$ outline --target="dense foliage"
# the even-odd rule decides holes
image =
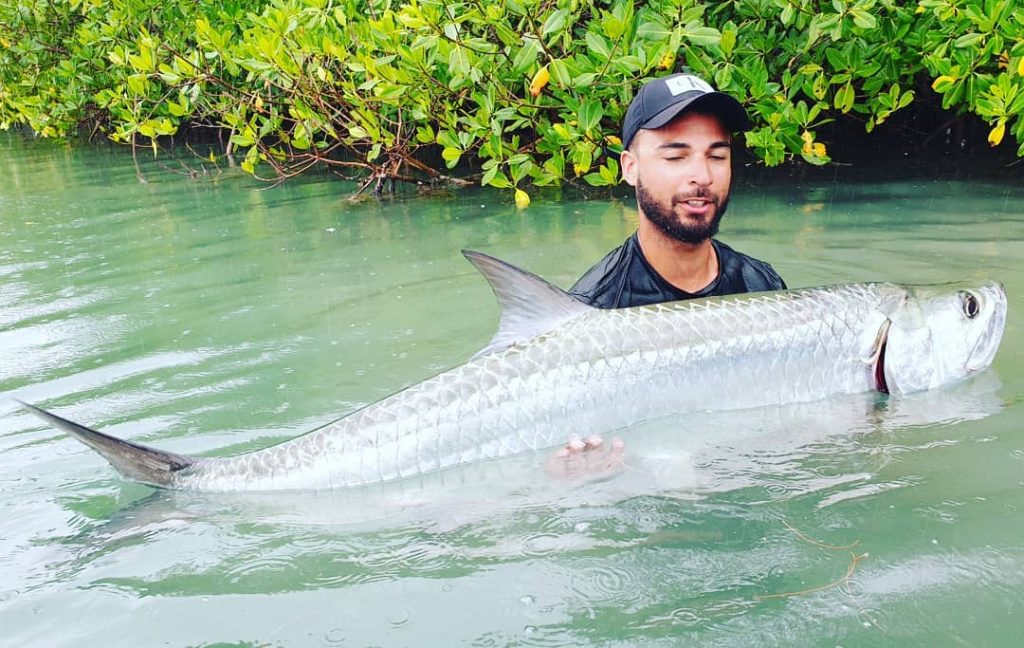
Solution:
[[[278,179],[321,164],[362,173],[367,180],[434,178],[468,160],[482,184],[505,188],[578,179],[597,186],[618,183],[616,151],[621,118],[640,80],[687,67],[743,101],[757,124],[745,143],[769,166],[796,155],[815,165],[830,161],[820,137],[822,125],[833,120],[860,120],[868,132],[916,102],[938,102],[957,113],[973,113],[988,123],[993,146],[1010,131],[1024,156],[1024,6],[1014,0],[654,0],[642,3],[629,0],[41,0],[0,0],[0,127],[24,124],[43,137],[60,137],[79,132],[104,133],[116,141],[151,145],[188,127],[211,126],[231,134],[227,154],[239,155],[246,171]]]

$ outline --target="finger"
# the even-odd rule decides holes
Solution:
[[[602,447],[604,442],[602,436],[594,434],[590,436],[585,439],[585,447],[588,449],[596,449]]]

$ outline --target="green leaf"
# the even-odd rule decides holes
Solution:
[[[495,168],[493,173],[486,183],[481,183],[484,184],[489,185],[499,189],[507,189],[513,187],[513,185],[505,174]]]
[[[553,33],[561,31],[565,25],[570,12],[566,9],[558,9],[550,14],[544,23],[541,29],[541,33],[542,37],[546,37]]]
[[[979,33],[966,33],[955,40],[954,46],[958,48],[965,48],[975,45],[984,38],[984,35]]]
[[[834,99],[834,107],[844,113],[847,113],[852,108],[855,98],[855,94],[851,84],[847,83],[836,91]]]
[[[594,82],[596,80],[597,74],[593,73],[585,73],[573,78],[572,87],[576,89],[580,89],[590,87]]]
[[[792,23],[794,15],[794,5],[788,2],[783,8],[780,14],[780,20],[784,26],[788,26]]]
[[[731,56],[732,52],[737,40],[737,30],[727,29],[721,32],[721,37],[720,46],[725,56],[727,57]]]
[[[852,9],[851,12],[854,18],[855,25],[863,29],[875,29],[877,26],[877,20],[873,15],[862,9]]]
[[[690,41],[696,45],[707,47],[719,45],[721,41],[722,35],[720,31],[711,27],[698,27],[696,28],[687,30],[686,36]]]
[[[651,21],[640,24],[637,30],[637,37],[644,40],[655,41],[665,41],[669,40],[672,34],[671,30],[661,22]]]
[[[577,177],[584,175],[590,169],[593,159],[593,145],[587,142],[578,142],[573,151],[572,160],[574,167],[574,171]]]
[[[827,47],[825,50],[825,55],[834,71],[844,71],[850,68],[849,62],[844,52],[836,47]]]
[[[623,20],[611,13],[606,13],[602,19],[601,24],[604,34],[613,40],[617,40],[622,35],[626,28],[626,24]]]
[[[600,56],[602,62],[607,60],[611,55],[611,49],[604,37],[589,30],[585,37],[586,44],[590,51]]]
[[[595,100],[589,99],[584,101],[581,105],[579,113],[579,120],[580,128],[585,132],[589,132],[598,126],[603,115],[603,111],[600,103]]]
[[[541,48],[539,41],[534,38],[525,38],[523,45],[517,53],[513,60],[513,72],[520,75],[525,74],[535,63]]]
[[[149,84],[145,75],[141,74],[135,74],[129,76],[127,79],[127,83],[130,90],[136,95],[145,95]]]
[[[565,61],[561,59],[555,59],[549,65],[549,70],[551,78],[557,85],[564,88],[572,86],[573,80]]]
[[[455,167],[462,155],[462,151],[456,148],[450,147],[445,147],[442,151],[442,157],[445,161],[448,169],[450,169]]]
[[[456,45],[452,50],[449,56],[449,68],[454,75],[461,76],[466,76],[470,73],[471,65],[467,48]]]
[[[187,104],[183,103],[180,104],[169,99],[167,101],[167,106],[170,113],[174,116],[184,116],[188,111]]]

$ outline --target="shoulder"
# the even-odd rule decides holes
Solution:
[[[633,236],[618,247],[611,251],[584,273],[568,291],[571,295],[584,302],[599,308],[615,308],[624,278],[627,274],[632,258]]]
[[[723,274],[735,281],[740,281],[748,292],[776,290],[786,289],[786,283],[770,264],[735,250],[724,243],[713,240],[718,250]]]

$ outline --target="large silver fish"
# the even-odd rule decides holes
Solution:
[[[502,307],[499,330],[488,346],[469,361],[306,434],[265,449],[227,458],[203,458],[169,453],[101,433],[24,403],[25,407],[98,451],[125,477],[158,487],[219,491],[343,488],[403,478],[460,464],[557,446],[571,434],[605,433],[668,414],[801,402],[872,390],[897,394],[939,387],[990,366],[1004,331],[1007,303],[1004,287],[997,282],[935,287],[909,287],[886,283],[845,285],[704,299],[617,310],[594,310],[538,277],[480,252],[464,253],[489,281]]]

